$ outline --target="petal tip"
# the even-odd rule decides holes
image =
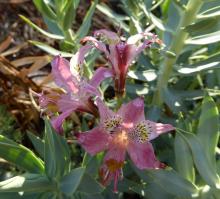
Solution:
[[[140,97],[138,98],[133,101],[133,105],[137,107],[140,107],[144,105],[144,101],[143,97]]]

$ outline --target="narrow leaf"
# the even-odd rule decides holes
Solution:
[[[76,14],[74,2],[73,0],[72,1],[68,1],[67,5],[63,11],[64,13],[63,18],[62,22],[63,20],[63,29],[65,30],[69,30],[67,29],[71,28],[75,14]]]
[[[76,34],[75,36],[78,40],[82,38],[87,35],[88,32],[91,25],[92,16],[93,16],[97,3],[97,0],[95,0],[90,7],[84,18],[83,22]]]
[[[25,174],[23,175],[14,177],[4,181],[0,182],[0,192],[43,192],[48,191],[55,190],[56,186],[51,182],[50,182],[46,176],[35,174]]]
[[[15,141],[10,140],[5,137],[1,135],[0,136],[0,157],[1,157],[8,161],[25,170],[34,173],[44,173],[44,166],[42,160],[35,156],[33,152],[27,148],[14,142]]]
[[[207,154],[204,149],[204,148],[201,144],[199,139],[193,134],[189,133],[184,133],[184,135],[180,133],[178,134],[180,135],[186,140],[190,147],[193,155],[194,162],[198,171],[203,179],[205,180],[207,184],[213,187],[219,188],[220,186],[220,181],[219,176],[218,176],[214,167],[211,163],[208,157],[207,158]]]
[[[30,43],[36,46],[46,52],[54,56],[61,55],[63,57],[72,57],[73,55],[73,54],[65,52],[60,51],[51,47],[52,46],[48,46],[48,45],[41,42],[29,40]]]
[[[44,158],[44,143],[40,138],[29,132],[28,131],[28,136],[34,146],[34,147],[41,157]]]
[[[69,172],[70,166],[70,154],[67,143],[66,142],[61,136],[57,134],[51,126],[48,120],[46,118],[45,123],[45,149],[44,153],[45,161],[45,167],[46,173],[49,178],[54,178],[59,179],[67,173]]]
[[[205,45],[215,43],[220,41],[220,31],[216,31],[216,32],[211,33],[198,36],[194,37],[190,39],[186,40],[186,44],[201,45]]]
[[[63,36],[50,33],[42,29],[36,25],[30,20],[24,16],[23,15],[19,15],[22,20],[23,20],[33,28],[39,32],[47,37],[54,39],[63,40],[64,38]]]
[[[155,70],[138,71],[137,70],[133,71],[135,70],[129,70],[128,72],[128,76],[131,78],[143,81],[149,82],[155,80],[157,78],[157,74],[156,74]]]
[[[182,177],[183,176],[186,179],[192,182],[194,182],[195,175],[194,170],[194,168],[192,156],[190,149],[187,143],[186,142],[180,135],[176,134],[175,139],[174,145],[175,153],[175,157],[177,168],[177,169]]]
[[[177,70],[179,74],[186,76],[190,75],[194,75],[201,72],[208,70],[210,70],[214,69],[219,68],[220,64],[220,54],[218,53],[206,59],[197,63],[196,63],[189,65],[185,65],[181,66],[181,68]]]
[[[42,14],[46,16],[50,19],[52,20],[56,20],[56,14],[54,12],[45,0],[33,0],[34,3],[37,8]]]
[[[114,25],[119,26],[119,24],[121,28],[122,28],[127,32],[129,32],[129,28],[127,24],[123,22],[126,20],[127,22],[129,19],[129,17],[121,15],[118,14],[112,11],[107,5],[103,4],[98,4],[97,7],[97,9],[107,16],[112,22]]]
[[[202,104],[202,109],[199,121],[198,130],[197,135],[207,154],[207,156],[210,160],[211,164],[215,167],[216,163],[216,148],[218,143],[219,137],[219,114],[218,109],[214,101],[211,96],[206,96],[203,101]]]

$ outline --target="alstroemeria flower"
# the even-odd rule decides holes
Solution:
[[[48,94],[44,95],[45,94],[40,94],[39,99],[39,103],[42,109],[46,110],[48,112],[53,116],[51,121],[53,126],[58,132],[62,131],[61,127],[64,119],[70,115],[74,111],[78,111],[87,112],[92,114],[97,115],[97,108],[92,101],[92,97],[96,96],[100,96],[100,93],[97,88],[104,79],[112,76],[112,72],[109,69],[101,67],[96,70],[91,80],[87,80],[81,76],[79,68],[70,68],[70,64],[68,60],[65,59],[60,56],[56,56],[52,62],[52,74],[54,78],[56,84],[64,89],[64,92],[52,92]],[[60,114],[59,116],[55,116],[55,112],[59,112]],[[77,56],[75,54],[75,59]]]
[[[103,29],[94,32],[94,37],[88,36],[82,39],[81,42],[82,43],[90,42],[92,44],[86,44],[83,48],[90,48],[94,47],[104,53],[112,68],[114,74],[115,86],[115,90],[117,95],[123,95],[125,89],[125,85],[126,77],[129,65],[130,65],[137,55],[141,53],[145,48],[150,47],[152,43],[157,43],[161,44],[161,40],[158,39],[156,35],[148,32],[145,32],[131,36],[125,41],[121,41],[120,37],[116,33]]]
[[[122,168],[125,160],[126,152],[127,152],[134,163],[139,169],[156,169],[163,168],[164,164],[158,161],[155,156],[153,148],[150,142],[152,140],[164,133],[174,130],[173,126],[169,124],[156,123],[145,119],[144,112],[144,102],[143,98],[136,98],[136,99],[126,104],[122,105],[120,109],[116,113],[108,109],[103,102],[99,98],[97,101],[100,117],[100,124],[96,128],[84,133],[77,133],[76,135],[78,142],[89,154],[94,155],[102,151],[107,151],[105,156],[103,165],[100,170],[100,174],[103,184],[106,185],[112,180],[114,180],[114,190],[117,191],[117,182],[122,176]]]

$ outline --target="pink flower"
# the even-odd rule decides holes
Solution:
[[[94,36],[96,37],[87,36],[81,40],[82,43],[89,42],[93,44],[93,47],[91,44],[86,44],[83,48],[94,47],[104,53],[107,59],[111,65],[113,70],[115,83],[115,90],[117,95],[123,95],[125,89],[125,85],[126,77],[129,65],[130,65],[137,55],[141,53],[145,48],[150,47],[152,43],[157,43],[161,44],[161,41],[157,37],[157,36],[149,32],[145,32],[131,36],[126,41],[122,41],[116,33],[104,29],[100,29],[102,30],[95,31]],[[141,42],[139,41],[144,40]]]
[[[76,136],[78,141],[89,154],[94,155],[102,151],[107,151],[105,156],[103,165],[100,170],[100,175],[102,179],[102,184],[107,185],[112,180],[114,180],[114,190],[117,190],[117,181],[122,178],[122,169],[125,159],[126,153],[127,151],[134,164],[140,169],[154,169],[163,168],[164,164],[159,162],[156,158],[150,141],[162,134],[166,132],[174,130],[173,126],[169,124],[156,123],[145,119],[144,112],[144,101],[142,98],[138,98],[124,105],[115,113],[107,108],[103,102],[98,97],[97,104],[100,116],[100,124],[95,128],[85,133],[77,133]]]
[[[52,62],[52,74],[54,78],[57,85],[63,88],[65,92],[51,92],[47,95],[41,94],[39,97],[39,103],[41,107],[45,110],[49,111],[50,115],[52,115],[52,119],[51,121],[53,126],[58,132],[62,132],[62,124],[65,118],[69,116],[73,111],[80,111],[87,112],[92,114],[97,115],[97,109],[92,100],[92,97],[101,96],[97,88],[102,81],[106,78],[112,76],[112,72],[109,69],[101,67],[96,70],[91,80],[87,80],[82,76],[82,72],[78,65],[72,65],[70,69],[70,62],[60,56],[56,56]],[[76,53],[72,59],[80,59]],[[56,111],[60,112],[60,116],[54,116]],[[80,49],[83,50],[85,51],[85,48]]]

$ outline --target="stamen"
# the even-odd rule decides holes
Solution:
[[[122,168],[124,164],[124,162],[123,161],[119,162],[117,160],[113,159],[110,159],[106,161],[106,165],[107,165],[109,171],[112,172],[116,172],[117,170]]]

